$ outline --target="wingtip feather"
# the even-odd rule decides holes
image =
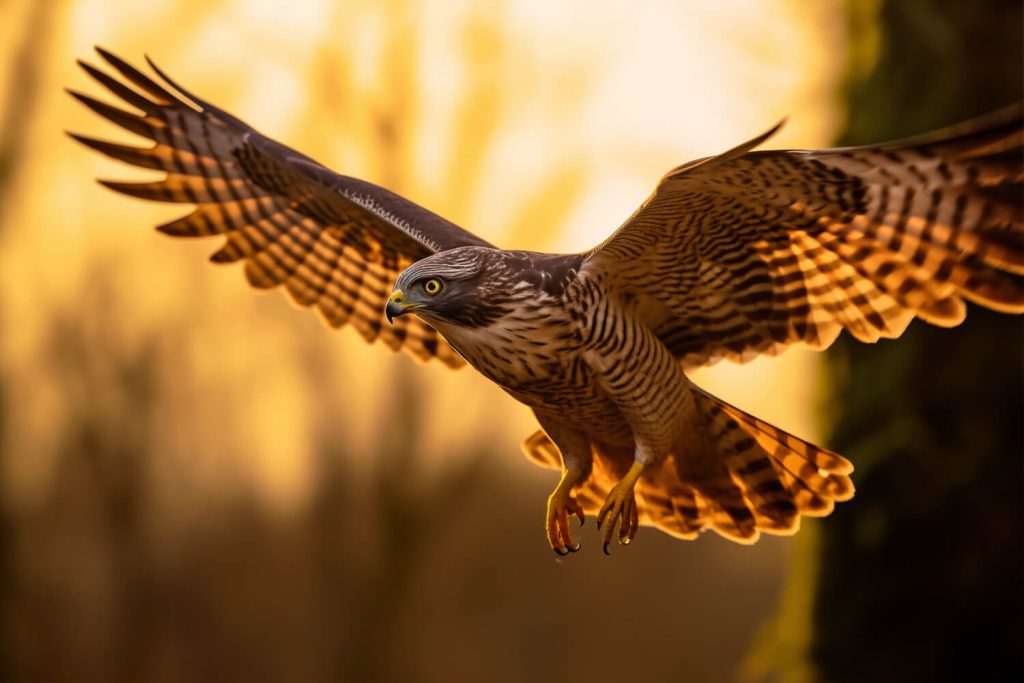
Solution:
[[[105,62],[136,86],[142,89],[165,104],[175,103],[175,97],[165,88],[124,60],[103,48],[96,46],[97,53],[103,58]]]
[[[154,128],[152,123],[147,119],[109,104],[70,88],[65,88],[65,92],[98,115],[117,125],[131,132],[150,139],[154,139]]]
[[[117,67],[119,63],[126,63],[122,59],[110,51],[99,45],[94,45],[94,51],[106,62],[112,66]]]
[[[144,59],[153,72],[167,84],[179,93],[191,100],[202,109],[205,103],[201,100],[197,98],[181,86],[161,69],[151,58],[148,54],[144,53]]]

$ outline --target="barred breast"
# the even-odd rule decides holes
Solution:
[[[593,371],[583,360],[579,327],[565,307],[561,298],[542,295],[520,305],[491,324],[476,328],[439,324],[438,328],[455,350],[481,373],[519,401],[534,409],[558,414],[567,422],[588,433],[592,438],[611,444],[628,444],[632,441],[630,429],[616,405],[594,380]]]

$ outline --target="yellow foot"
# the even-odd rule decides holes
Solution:
[[[621,545],[628,545],[635,536],[638,529],[638,512],[633,489],[644,468],[640,463],[635,462],[625,477],[613,487],[599,513],[597,519],[598,530],[607,523],[604,529],[603,540],[603,552],[609,556],[609,547],[618,525],[618,540]]]
[[[566,474],[548,500],[546,526],[549,545],[557,555],[562,556],[576,552],[580,549],[580,545],[573,541],[570,530],[569,515],[574,514],[579,520],[582,527],[585,517],[582,507],[571,494],[572,479]]]

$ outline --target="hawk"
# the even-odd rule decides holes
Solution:
[[[569,519],[596,513],[606,554],[611,542],[630,543],[642,523],[689,540],[707,528],[740,543],[753,543],[761,533],[794,534],[802,515],[823,516],[854,494],[849,460],[777,428],[699,389],[686,372],[724,359],[741,362],[800,343],[823,350],[844,330],[865,343],[899,336],[915,316],[939,326],[956,326],[966,317],[965,300],[1006,313],[1024,313],[1024,204],[1022,198],[1024,109],[1019,105],[964,125],[908,141],[845,149],[756,151],[779,127],[721,154],[685,164],[665,174],[650,197],[601,245],[580,254],[552,254],[504,250],[382,187],[337,173],[266,136],[180,86],[147,59],[160,83],[105,50],[97,49],[112,73],[78,62],[91,77],[135,111],[124,110],[77,92],[68,92],[96,114],[156,144],[139,148],[72,134],[74,139],[114,159],[167,173],[163,180],[142,183],[100,182],[135,198],[196,205],[193,212],[157,229],[175,237],[224,236],[214,263],[244,262],[246,279],[257,289],[282,285],[298,305],[315,308],[330,327],[352,326],[367,340],[454,368],[468,363],[534,412],[541,427],[522,446],[531,460],[562,474],[546,505],[546,540],[560,556],[577,550]]]

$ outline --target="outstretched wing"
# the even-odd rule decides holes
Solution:
[[[138,148],[72,134],[72,138],[108,156],[141,167],[167,172],[163,180],[141,183],[101,181],[106,187],[138,198],[197,205],[193,213],[157,228],[175,237],[226,236],[226,242],[210,259],[218,264],[244,260],[248,283],[262,289],[283,284],[295,303],[315,308],[332,328],[350,324],[368,341],[379,340],[394,350],[401,349],[424,361],[435,357],[455,368],[464,362],[431,327],[415,316],[401,317],[391,326],[383,325],[383,307],[396,275],[410,264],[433,253],[467,245],[489,246],[485,241],[388,190],[360,180],[338,175],[311,159],[258,133],[245,123],[183,89],[149,62],[164,84],[160,84],[112,54],[97,48],[99,55],[125,79],[125,83],[84,62],[78,62],[91,77],[142,115],[116,108],[81,93],[68,91],[91,110],[129,131],[154,141],[155,147]]]
[[[915,316],[937,325],[954,326],[965,318],[964,298],[1003,312],[1024,313],[1024,295],[1018,275],[1024,273],[1024,140],[1022,107],[1018,105],[985,118],[929,136],[880,146],[816,151],[751,151],[774,133],[776,128],[722,155],[687,164],[665,175],[654,193],[616,233],[589,254],[581,272],[598,276],[618,290],[636,297],[642,319],[688,368],[727,359],[742,362],[801,341],[818,349],[830,345],[844,327],[860,341],[899,336]]]

